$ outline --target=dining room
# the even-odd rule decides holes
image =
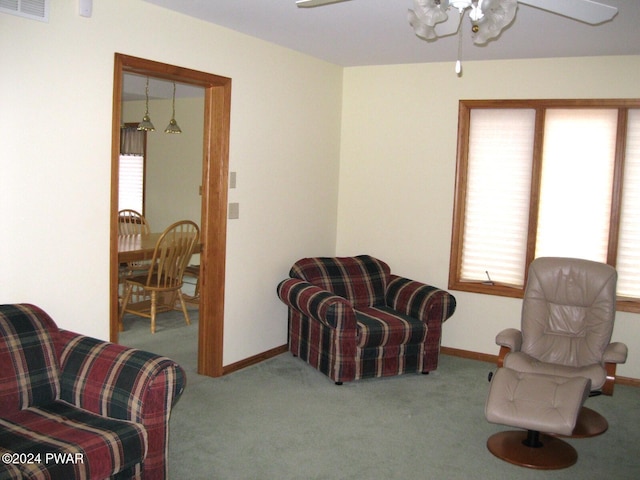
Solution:
[[[135,227],[145,226],[143,230],[122,231],[118,238],[118,262],[124,271],[123,279],[145,271],[163,232],[176,222],[192,221],[198,228],[201,224],[202,200],[204,105],[204,88],[128,72],[123,74],[121,113],[121,141],[118,189],[118,211],[129,210],[139,212],[142,217],[133,221]],[[174,298],[177,311],[156,314],[153,321],[128,312],[123,315],[119,342],[135,346],[144,339],[145,348],[154,350],[154,340],[150,330],[158,331],[187,327],[198,330],[199,304],[198,291],[201,240],[200,236],[188,258],[181,291],[186,299],[184,317],[178,297]],[[196,335],[192,335],[187,350],[195,363],[198,348]],[[130,305],[146,301],[143,295],[130,298]],[[126,289],[124,279],[117,290],[121,301]],[[119,218],[118,225],[123,226]]]

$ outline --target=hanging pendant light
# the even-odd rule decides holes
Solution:
[[[182,132],[175,119],[175,101],[176,85],[173,81],[173,101],[172,116],[168,126],[166,128],[164,133],[177,134],[183,133]]]
[[[149,77],[147,77],[146,82],[145,92],[146,98],[146,107],[145,114],[143,117],[142,122],[138,125],[137,129],[145,131],[155,131],[155,128],[150,119],[149,114]]]

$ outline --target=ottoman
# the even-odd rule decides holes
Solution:
[[[485,407],[485,415],[488,422],[526,429],[526,431],[508,431],[496,433],[488,439],[487,446],[490,452],[501,459],[514,464],[537,469],[554,469],[565,468],[574,464],[577,460],[577,452],[570,444],[554,436],[541,433],[570,436],[575,426],[578,414],[590,391],[591,383],[589,379],[581,377],[570,378],[548,375],[517,372],[508,368],[499,368],[493,376]]]

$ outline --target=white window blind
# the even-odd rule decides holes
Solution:
[[[618,296],[640,298],[640,109],[629,110],[628,120],[623,192],[617,263],[618,277],[617,290]]]
[[[144,157],[140,155],[120,155],[119,160],[119,197],[118,210],[131,209],[143,214],[144,175]]]
[[[488,280],[487,274],[492,281],[521,286],[524,280],[528,226],[528,219],[535,121],[535,109],[473,109],[471,113],[470,123],[467,185],[461,272],[461,278],[466,281]]]
[[[615,161],[617,118],[618,114],[616,109],[547,109],[545,120],[544,143],[537,237],[536,242],[536,256],[562,256],[582,258],[606,263],[607,259],[613,178]]]

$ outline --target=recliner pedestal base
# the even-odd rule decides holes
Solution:
[[[569,438],[585,438],[600,435],[608,429],[608,422],[601,414],[589,408],[583,406],[578,415],[575,428]]]
[[[521,431],[504,431],[492,435],[487,441],[487,447],[494,456],[513,464],[529,468],[546,470],[566,468],[575,464],[578,457],[576,450],[568,443],[556,437],[543,434],[536,436],[542,445],[538,447],[526,446],[527,440],[531,437],[531,432]]]

